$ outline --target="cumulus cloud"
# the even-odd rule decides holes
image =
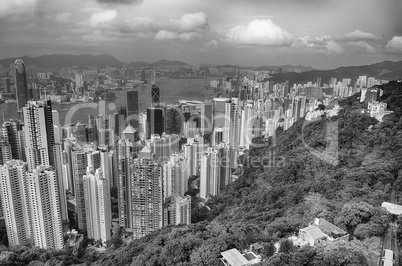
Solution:
[[[335,42],[331,36],[316,37],[304,36],[296,39],[291,45],[291,47],[295,49],[297,51],[305,51],[315,53],[334,54],[343,52],[344,50],[341,45]]]
[[[2,0],[0,6],[0,16],[4,16],[10,14],[20,13],[32,11],[36,6],[38,0]]]
[[[391,52],[402,53],[402,36],[394,36],[386,45],[385,47],[386,51]]]
[[[178,18],[173,18],[166,20],[155,20],[149,17],[139,17],[131,19],[123,18],[117,18],[110,16],[101,16],[101,22],[106,21],[102,19],[105,17],[111,22],[107,23],[93,22],[91,17],[91,24],[96,26],[96,29],[105,35],[112,36],[120,35],[120,37],[130,38],[141,38],[159,40],[159,41],[168,40],[191,41],[204,39],[206,42],[212,39],[213,35],[214,35],[209,25],[207,16],[201,12],[197,12],[195,13],[185,14]],[[103,15],[106,12],[102,12]]]
[[[355,31],[344,34],[336,39],[342,40],[351,41],[372,40],[376,40],[378,39],[377,36],[371,33],[365,32],[359,30],[355,30]]]
[[[232,43],[248,45],[289,45],[292,39],[292,35],[275,24],[269,19],[263,20],[259,19],[255,19],[247,25],[234,26],[236,27],[230,29],[227,35],[227,40]]]
[[[361,52],[374,53],[375,51],[374,47],[367,43],[368,42],[362,41],[350,41],[346,43],[347,46],[354,50],[358,52]]]
[[[93,13],[90,19],[90,22],[92,26],[95,26],[104,22],[112,20],[117,16],[117,11],[115,10],[106,10],[106,11],[95,13]]]

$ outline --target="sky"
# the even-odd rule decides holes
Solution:
[[[154,62],[161,59],[182,61],[192,65],[211,64],[231,64],[244,66],[279,65],[302,65],[322,69],[334,68],[340,66],[369,64],[387,60],[402,60],[402,0],[0,0],[0,58],[17,57],[25,55],[34,56],[49,54],[100,54],[107,53],[126,63],[137,61]]]

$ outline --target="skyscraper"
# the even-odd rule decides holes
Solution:
[[[54,137],[54,131],[52,117],[52,109],[50,101],[30,101],[23,109],[25,138],[26,154],[28,165],[28,169],[31,170],[35,169],[38,165],[53,166],[54,159],[53,155]]]
[[[152,84],[151,90],[151,94],[152,106],[157,107],[159,107],[160,103],[160,91],[159,87],[158,87],[154,84]]]
[[[162,227],[162,172],[160,167],[155,163],[152,160],[144,158],[145,159],[135,159],[132,165],[132,176],[130,177],[131,187],[130,195],[132,199],[130,209],[129,211],[132,212],[132,216],[131,227],[133,231],[134,240],[140,238]]]
[[[14,62],[15,72],[15,90],[17,101],[17,111],[19,111],[20,112],[25,105],[29,99],[29,95],[28,88],[26,73],[25,65],[22,59],[16,59],[15,64]]]
[[[91,166],[87,168],[87,174],[83,177],[84,187],[85,202],[87,226],[88,239],[101,240],[102,244],[111,238],[111,207],[110,192],[109,181],[107,181],[101,168],[95,169]]]
[[[138,91],[136,90],[130,90],[132,91],[127,91],[127,107],[128,123],[132,126],[137,130],[139,129],[139,104]]]
[[[54,171],[43,166],[39,166],[38,168],[28,173],[26,178],[29,212],[31,217],[30,221],[32,237],[35,246],[38,246],[45,249],[63,249],[63,239],[60,202],[56,175]]]
[[[27,193],[25,184],[26,178],[27,166],[25,162],[18,160],[10,160],[0,167],[0,194],[3,208],[9,246],[24,245],[32,243],[31,238],[31,233],[29,221],[29,211],[27,203]]]
[[[148,108],[147,111],[147,136],[148,140],[150,138],[152,134],[157,134],[162,135],[163,132],[165,132],[165,127],[164,114],[163,109],[159,108]]]
[[[1,130],[1,134],[3,138],[7,140],[11,147],[12,157],[12,159],[21,160],[26,161],[25,154],[24,134],[22,128],[23,130],[23,124],[21,121],[17,120],[11,120],[3,123]]]

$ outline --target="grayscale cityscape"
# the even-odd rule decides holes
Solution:
[[[402,2],[369,0],[249,0],[163,0],[3,0],[0,7],[0,265],[33,265],[229,266],[337,265],[398,266],[402,263]]]

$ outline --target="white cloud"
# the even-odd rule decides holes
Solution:
[[[200,39],[202,37],[199,33],[193,32],[189,32],[181,33],[173,32],[165,30],[161,30],[155,34],[155,39],[158,40],[177,40],[188,41],[196,39]]]
[[[376,40],[378,39],[377,36],[371,33],[365,32],[359,30],[355,30],[355,31],[344,34],[341,36],[337,38],[337,39],[349,41],[353,41],[368,40]]]
[[[182,16],[179,20],[172,20],[173,25],[176,24],[178,25],[178,28],[184,31],[192,31],[195,29],[205,29],[208,25],[208,21],[207,17],[204,13],[200,12],[195,12],[197,13],[186,14]]]
[[[227,41],[239,44],[252,45],[287,45],[291,43],[292,35],[275,24],[269,19],[264,20],[256,19],[245,25],[235,26],[234,28],[230,29],[227,35]]]
[[[94,26],[95,26],[104,22],[113,20],[117,15],[118,14],[116,10],[106,10],[106,11],[95,13],[92,14],[90,20],[91,25]]]
[[[371,45],[364,41],[349,41],[351,42],[347,42],[346,45],[352,48],[357,51],[365,52],[370,53],[374,53],[375,51],[375,50]]]
[[[68,12],[64,12],[62,13],[56,14],[54,17],[54,21],[58,23],[64,23],[70,21],[71,17],[72,19],[72,14]]]
[[[402,54],[402,36],[394,36],[386,45],[385,47],[386,51],[393,52],[401,52]]]
[[[17,13],[22,13],[31,11],[35,8],[37,3],[38,3],[38,0],[2,0],[0,6],[0,16]]]
[[[332,37],[330,36],[314,37],[306,36],[305,36],[297,38],[292,44],[291,47],[295,49],[296,51],[316,53],[333,54],[335,54],[340,53],[344,51],[344,49],[341,45],[334,41]]]

